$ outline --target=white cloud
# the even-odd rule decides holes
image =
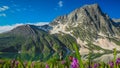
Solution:
[[[25,25],[26,24],[20,23],[18,24],[10,25],[0,26],[0,33],[6,32],[11,30],[16,27],[21,25]],[[38,26],[48,24],[50,22],[38,22],[36,23],[25,23],[28,24],[34,25]]]
[[[9,7],[7,6],[3,6],[1,7],[0,8],[0,12],[3,12],[9,9]],[[7,15],[4,13],[0,13],[0,17],[5,17]]]
[[[0,16],[1,17],[6,17],[6,14],[5,13],[1,13]]]
[[[63,7],[63,1],[59,1],[58,3],[59,7]]]
[[[0,8],[0,12],[2,12],[8,10],[10,8],[7,6],[3,6],[1,7]]]
[[[19,26],[24,24],[13,24],[15,25],[10,25],[0,26],[0,33],[1,33],[12,30],[14,28],[18,26]]]
[[[34,25],[39,26],[47,24],[49,24],[49,22],[38,22],[36,23],[28,23],[26,24],[30,24]]]

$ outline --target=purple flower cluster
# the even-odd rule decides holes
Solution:
[[[109,64],[110,68],[114,68],[114,62],[109,62]]]
[[[94,68],[98,68],[100,65],[101,64],[95,63],[94,66]]]
[[[120,58],[117,58],[116,63],[118,66],[120,63]]]
[[[15,63],[17,67],[19,63],[19,62],[17,60]]]
[[[49,68],[49,66],[50,65],[46,64],[45,68]]]
[[[79,68],[79,63],[77,59],[75,58],[74,57],[71,64],[71,68]]]

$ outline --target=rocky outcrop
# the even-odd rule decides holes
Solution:
[[[86,47],[90,48],[89,47],[91,46],[85,46],[88,44],[91,43],[95,44],[93,43],[97,42],[101,42],[103,41],[98,39],[103,39],[103,38],[108,42],[103,42],[104,45],[102,45],[98,43],[95,45],[98,45],[101,49],[103,48],[104,50],[104,47],[108,46],[108,48],[106,49],[110,50],[117,47],[117,46],[120,47],[116,44],[115,44],[115,40],[114,42],[113,39],[117,39],[116,38],[120,40],[120,30],[118,24],[116,27],[116,22],[113,21],[108,15],[103,12],[102,11],[99,5],[97,4],[94,4],[90,5],[86,5],[71,12],[70,14],[58,17],[51,22],[50,25],[54,28],[50,31],[52,35],[53,34],[61,34],[66,33],[64,34],[69,34],[77,40],[78,38],[82,41],[84,42],[82,43],[87,42],[87,44],[86,44],[85,43],[83,48],[86,49]],[[83,45],[83,44],[79,44],[81,46],[83,46]],[[77,42],[80,43],[82,42]],[[114,44],[114,46],[112,45],[113,44]],[[113,43],[111,44],[109,43]],[[119,51],[119,48],[118,49]]]

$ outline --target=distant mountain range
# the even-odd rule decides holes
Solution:
[[[119,22],[120,24],[120,19],[111,19],[115,22]]]
[[[39,53],[44,55],[44,56],[53,54],[63,52],[65,55],[69,53],[74,51],[73,47],[73,43],[77,45],[79,47],[81,55],[82,54],[88,54],[89,52],[98,53],[102,53],[111,52],[115,47],[119,52],[120,50],[120,24],[118,21],[114,20],[113,20],[106,14],[101,10],[98,4],[93,4],[91,5],[86,5],[80,8],[76,9],[69,14],[68,15],[60,16],[59,16],[50,23],[51,24],[41,26],[27,25],[29,24],[25,25],[19,26],[10,31],[0,34],[0,52],[9,52],[28,53]]]

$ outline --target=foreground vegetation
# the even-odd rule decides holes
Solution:
[[[11,60],[3,59],[5,60],[0,60],[0,68],[120,68],[120,58],[116,58],[117,53],[115,48],[114,51],[114,57],[113,61],[107,62],[109,63],[99,62],[93,62],[91,59],[90,55],[89,54],[88,59],[83,61],[82,59],[81,61],[81,57],[78,50],[77,45],[76,47],[75,43],[73,48],[75,49],[75,56],[69,56],[64,59],[59,59],[59,60],[54,57],[47,61],[48,62],[33,61],[23,61],[19,58]]]

